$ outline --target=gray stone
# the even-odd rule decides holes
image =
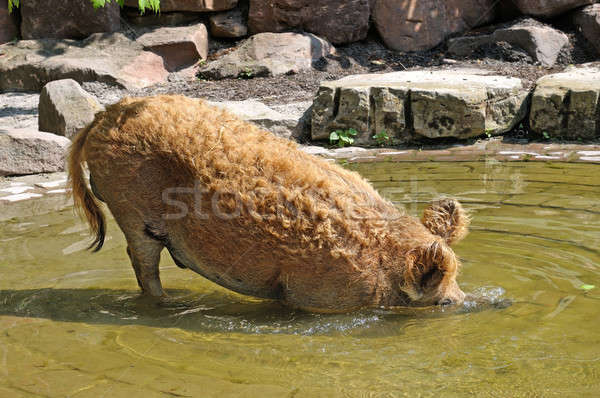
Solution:
[[[120,30],[120,8],[115,0],[95,10],[91,1],[73,0],[64,0],[48,2],[47,0],[20,0],[20,10],[22,19],[21,26],[21,34],[23,39],[57,38],[82,39],[93,33],[108,32],[114,32]]]
[[[39,114],[39,131],[48,132],[71,138],[80,130],[92,122],[96,113],[105,109],[94,97],[82,89],[78,83],[71,79],[64,79],[51,82],[45,85],[41,92],[38,106]]]
[[[472,28],[494,20],[496,0],[447,0],[443,1],[435,0],[379,0],[375,2],[372,15],[374,24],[386,45],[393,50],[404,51],[418,51],[431,49],[441,43],[450,35],[466,31]]]
[[[64,137],[49,133],[40,132],[35,129],[14,129],[0,128],[0,176],[13,175],[19,175],[60,171],[64,170],[64,161],[68,146],[70,145],[70,140]]]
[[[160,0],[160,11],[163,12],[181,11],[202,12],[223,11],[235,8],[239,0]],[[124,4],[129,7],[136,8],[138,7],[138,0],[125,0]]]
[[[239,117],[243,120],[251,122],[264,129],[284,138],[298,139],[306,134],[307,127],[304,118],[306,111],[311,106],[310,102],[293,103],[279,106],[277,110],[271,108],[256,100],[247,100],[243,101],[209,102],[211,104],[224,109]]]
[[[600,3],[579,9],[573,12],[572,17],[573,23],[583,35],[595,48],[600,55]]]
[[[248,33],[248,28],[241,9],[238,8],[230,11],[213,15],[209,18],[210,24],[210,29],[212,36],[222,38],[238,38],[245,37]]]
[[[247,78],[258,76],[273,76],[299,72],[311,69],[314,63],[332,52],[333,48],[328,42],[312,34],[286,33],[259,33],[246,40],[236,49],[200,69],[200,75],[206,78],[217,79],[242,77]]]
[[[167,70],[171,72],[193,65],[201,59],[206,59],[208,52],[208,35],[206,27],[203,23],[199,23],[190,26],[172,27],[160,27],[141,35],[136,41],[142,45],[144,50],[150,51],[162,57],[165,63]]]
[[[568,68],[563,72],[544,76],[537,81],[535,90],[533,94],[529,119],[531,129],[541,135],[545,133],[551,137],[560,137],[574,139],[580,138],[591,139],[600,137],[600,66],[591,64],[584,64],[580,66]]]
[[[450,54],[457,56],[468,56],[482,47],[501,42],[506,42],[523,50],[530,55],[533,60],[545,66],[551,66],[555,64],[559,54],[562,49],[569,44],[568,36],[561,32],[547,25],[540,24],[536,21],[530,19],[526,19],[505,28],[498,29],[489,35],[469,36],[451,39],[448,41],[448,49]]]
[[[300,0],[296,1],[284,0],[251,0],[250,5],[248,21],[249,28],[251,33],[272,32],[281,32],[289,30],[302,30],[313,33],[335,44],[341,44],[354,42],[363,39],[367,36],[369,24],[370,9],[368,0]]]
[[[447,137],[466,138],[483,135],[496,135],[510,130],[524,118],[526,113],[528,93],[519,79],[500,76],[491,76],[478,69],[456,69],[458,70],[397,72],[382,74],[353,75],[336,81],[322,83],[313,102],[311,133],[313,140],[326,140],[333,130],[353,128],[358,131],[356,143],[362,145],[375,145],[374,135],[384,130],[394,144],[409,142],[420,136],[430,138]]]
[[[18,29],[17,21],[14,14],[10,14],[8,11],[8,2],[5,0],[0,0],[0,44],[2,44],[13,40],[17,38],[19,34]]]
[[[83,41],[46,39],[38,40],[22,40],[16,43],[8,43],[1,47],[5,53],[0,59],[0,91],[40,91],[44,85],[50,81],[71,78],[80,83],[93,81],[128,89],[136,89],[166,81],[169,72],[165,68],[163,57],[148,51],[144,51],[141,44],[129,39],[121,33],[95,34]]]
[[[512,3],[515,4],[522,14],[545,18],[557,16],[565,12],[578,7],[589,4],[594,3],[594,0],[511,0]]]

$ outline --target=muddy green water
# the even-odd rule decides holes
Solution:
[[[95,255],[83,250],[89,241],[84,227],[70,211],[0,223],[0,397],[38,396],[51,397],[94,397],[353,396],[478,396],[576,397],[600,396],[600,167],[596,165],[482,162],[478,163],[379,163],[348,166],[367,176],[383,194],[416,215],[427,201],[442,194],[458,197],[473,214],[472,233],[454,249],[465,263],[458,280],[465,291],[497,300],[509,297],[515,303],[507,308],[440,310],[374,310],[344,315],[318,315],[292,311],[273,303],[241,296],[222,289],[190,271],[179,270],[165,254],[161,268],[163,283],[172,297],[160,307],[141,299],[126,255],[124,239],[113,221],[109,226],[109,238],[103,250]],[[587,292],[580,288],[585,284],[598,286]]]

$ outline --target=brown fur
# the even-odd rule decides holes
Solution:
[[[70,178],[75,204],[81,210],[96,236],[95,245],[99,248],[103,242],[104,222],[98,203],[83,181],[82,162],[87,161],[95,195],[105,201],[126,237],[130,256],[139,283],[144,292],[157,296],[164,295],[157,270],[160,251],[166,246],[179,266],[190,268],[221,285],[238,292],[259,297],[279,299],[291,306],[322,312],[345,311],[363,307],[405,305],[431,305],[448,299],[459,303],[464,297],[455,280],[460,263],[448,245],[465,235],[468,220],[458,202],[449,200],[425,212],[424,226],[418,219],[404,214],[383,198],[358,174],[300,151],[293,142],[278,138],[221,110],[208,106],[204,101],[175,96],[160,96],[145,98],[126,98],[97,115],[93,123],[76,137],[70,153]],[[165,215],[177,213],[179,204],[193,211],[182,218],[172,219]],[[189,191],[195,187],[203,190],[201,201]],[[232,217],[220,218],[215,209],[227,214],[240,213]],[[178,186],[181,192],[172,192]],[[197,209],[203,216],[193,213]]]

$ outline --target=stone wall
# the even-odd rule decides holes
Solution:
[[[477,0],[316,0],[250,0],[246,1],[230,0],[161,0],[161,14],[155,14],[149,11],[142,15],[136,10],[137,0],[126,0],[121,15],[128,24],[168,26],[193,22],[203,22],[209,25],[214,37],[239,38],[249,34],[303,30],[317,35],[334,44],[345,44],[364,39],[370,29],[377,32],[388,47],[400,51],[422,51],[438,46],[451,36],[469,31],[478,26],[495,23],[509,15],[513,18],[520,16],[532,16],[539,19],[557,18],[562,15],[569,16],[571,12],[598,1],[592,0],[523,0],[509,1]],[[7,0],[0,0],[0,44],[14,39],[18,31],[22,39],[41,38],[80,39],[92,33],[117,31],[121,28],[118,9],[114,1],[100,10],[94,10],[89,0],[22,0],[20,8],[15,12],[20,15],[20,26],[15,25],[18,19],[8,17]],[[597,11],[593,10],[575,19],[586,31],[593,32],[598,29]]]

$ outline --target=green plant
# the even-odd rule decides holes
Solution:
[[[138,0],[138,7],[142,13],[147,9],[157,13],[159,12],[160,4],[160,0]],[[104,7],[106,3],[111,3],[113,0],[90,0],[94,8]],[[20,0],[8,0],[8,10],[10,14],[14,8],[18,8],[20,4]],[[124,6],[124,0],[114,0],[122,7]]]
[[[486,129],[485,130],[485,136],[486,134],[487,138],[491,138],[492,136],[493,131],[494,133],[494,129],[492,128],[488,128]]]
[[[352,145],[354,142],[354,138],[358,134],[357,130],[353,129],[354,128],[350,128],[346,130],[339,129],[330,133],[329,140],[332,145],[337,143],[338,147],[344,147],[348,145]]]
[[[251,79],[254,75],[252,68],[246,67],[238,74],[238,79]]]
[[[385,130],[383,130],[378,133],[377,133],[372,137],[376,142],[378,145],[383,146],[390,142],[390,138],[389,136]]]
[[[544,138],[544,139],[549,140],[550,138],[550,137],[547,131],[544,131],[542,134]]]

